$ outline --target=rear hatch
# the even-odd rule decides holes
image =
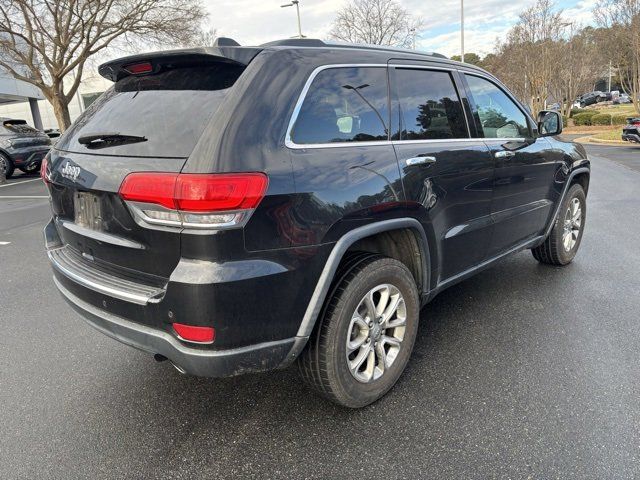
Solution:
[[[155,284],[169,277],[180,259],[180,229],[176,228],[142,225],[117,193],[125,177],[132,172],[180,172],[205,128],[242,73],[245,65],[221,56],[205,52],[189,53],[160,53],[157,57],[132,57],[100,66],[100,73],[116,81],[112,87],[93,103],[61,138],[51,153],[46,170],[52,202],[55,226],[63,245],[76,264],[79,258],[87,264],[79,267],[106,269],[113,275],[134,279],[139,272],[145,278],[156,278],[145,283]]]
[[[12,148],[17,149],[40,146],[47,147],[51,144],[49,137],[45,134],[27,125],[25,120],[4,119],[0,127],[0,139],[5,140],[10,140]]]

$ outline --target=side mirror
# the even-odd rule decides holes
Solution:
[[[538,131],[541,136],[553,136],[558,135],[562,132],[563,128],[562,122],[562,118],[557,111],[540,111],[537,118],[538,126]]]

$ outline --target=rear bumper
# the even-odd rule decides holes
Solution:
[[[640,132],[627,131],[623,131],[622,138],[622,140],[627,141],[633,142],[640,143]]]
[[[40,163],[49,150],[50,146],[43,147],[39,146],[37,147],[29,147],[22,149],[12,149],[7,151],[14,165],[18,167],[25,167],[35,163]]]
[[[258,344],[234,349],[213,351],[187,347],[173,336],[165,331],[129,321],[98,308],[82,300],[70,292],[54,276],[54,282],[64,298],[76,312],[80,314],[87,323],[104,334],[123,343],[149,353],[162,355],[168,359],[182,371],[193,375],[211,377],[223,377],[274,369],[284,363],[294,343],[294,338]]]

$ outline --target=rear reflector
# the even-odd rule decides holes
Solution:
[[[119,194],[126,202],[138,202],[131,208],[137,208],[147,222],[155,224],[201,228],[213,228],[217,226],[232,227],[237,226],[248,219],[249,214],[256,208],[264,196],[268,185],[268,178],[264,173],[211,174],[192,174],[137,172],[127,175],[120,186]]]
[[[123,69],[131,74],[141,74],[148,73],[152,72],[153,68],[152,64],[149,62],[142,62],[140,63],[132,64],[124,66]]]
[[[173,328],[181,339],[195,343],[213,343],[215,336],[215,329],[211,327],[207,327],[187,325],[178,323],[174,323]]]

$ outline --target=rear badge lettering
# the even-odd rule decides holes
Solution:
[[[72,165],[68,160],[61,170],[62,176],[71,180],[75,182],[79,176],[81,172],[81,168],[77,166]]]

